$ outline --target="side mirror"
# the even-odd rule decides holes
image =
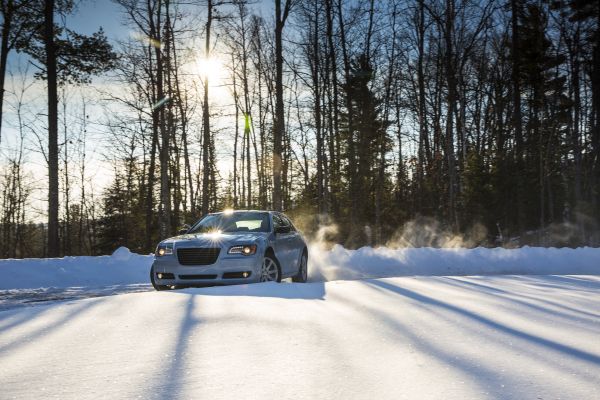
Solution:
[[[178,234],[182,235],[187,233],[191,227],[190,225],[186,224],[185,224],[178,230]]]
[[[288,226],[280,226],[276,228],[275,231],[276,234],[282,234],[289,233],[291,230],[292,229]]]

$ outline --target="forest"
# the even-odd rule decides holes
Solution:
[[[114,33],[103,30],[99,21],[87,21],[92,33],[78,31],[69,21],[87,2],[70,0],[1,0],[0,109],[0,258],[109,254],[120,245],[141,253],[153,252],[155,244],[207,213],[229,208],[283,210],[308,235],[353,248],[364,246],[600,246],[600,0],[120,0],[106,1],[124,30]]]

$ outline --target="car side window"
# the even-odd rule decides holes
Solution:
[[[278,228],[286,225],[278,214],[273,214],[273,218],[274,230],[275,230]]]
[[[296,230],[290,219],[285,215],[283,214],[281,214],[281,217],[284,222],[285,222],[286,226],[289,226],[291,231],[293,232],[297,231]]]

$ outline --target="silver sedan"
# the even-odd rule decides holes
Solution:
[[[282,213],[273,211],[226,211],[218,213],[208,214],[178,236],[163,240],[157,246],[154,260],[150,273],[151,281],[156,291],[177,287],[234,284],[273,281],[278,282],[285,278],[291,277],[294,282],[306,282],[308,270],[308,252],[305,239],[292,223],[289,218]]]

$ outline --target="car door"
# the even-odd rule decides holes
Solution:
[[[285,233],[275,233],[275,250],[275,254],[280,263],[283,275],[289,275],[294,267],[292,260],[292,256],[291,252],[293,243],[293,234],[291,230]],[[273,227],[275,232],[281,227],[291,229],[288,223],[283,219],[279,213],[273,213]]]
[[[301,254],[304,248],[304,241],[301,234],[297,230],[294,226],[289,218],[285,214],[281,214],[281,218],[286,224],[290,226],[290,239],[289,237],[290,245],[290,257],[292,265],[291,264],[292,273],[296,274],[297,270],[296,269],[299,265]]]

